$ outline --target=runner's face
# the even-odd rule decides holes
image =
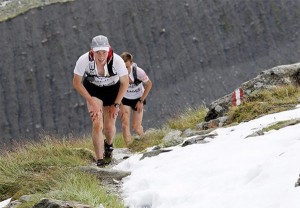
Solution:
[[[125,62],[126,67],[128,71],[130,71],[132,62],[128,60],[128,61]]]
[[[95,60],[98,62],[96,63],[105,64],[108,56],[108,52],[103,50],[99,50],[101,51],[97,51],[93,54],[95,54]]]

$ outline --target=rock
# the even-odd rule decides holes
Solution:
[[[168,147],[175,146],[183,142],[184,139],[181,136],[182,132],[178,130],[174,130],[170,132],[163,138],[163,142],[162,142],[164,147]]]
[[[35,204],[32,208],[91,208],[91,206],[78,203],[79,202],[69,201],[64,201],[52,199],[43,198],[39,203]]]
[[[168,149],[155,149],[157,150],[153,150],[143,154],[143,156],[139,159],[141,160],[147,157],[151,157],[156,156],[162,153],[168,152],[172,151]]]
[[[239,87],[243,90],[245,98],[250,94],[256,90],[261,89],[269,89],[273,87],[290,84],[299,85],[300,83],[300,63],[295,63],[297,64],[279,66],[263,71],[255,78],[244,83]],[[228,110],[232,105],[232,92],[219,99],[213,102],[209,106],[209,110],[206,115],[205,120],[207,122],[211,121],[220,117],[223,117]],[[214,128],[217,126],[217,122],[213,121],[213,122],[206,125],[207,128]]]
[[[206,143],[209,142],[203,139],[210,138],[212,139],[216,137],[214,136],[217,136],[217,133],[211,133],[213,134],[200,135],[194,136],[190,138],[188,138],[183,142],[182,146],[184,147],[189,145],[202,143]]]
[[[79,169],[97,176],[98,178],[103,179],[113,179],[120,180],[125,177],[129,176],[131,173],[127,171],[122,171],[109,168],[102,168],[95,166],[80,166]]]

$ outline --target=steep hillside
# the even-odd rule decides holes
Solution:
[[[115,52],[120,53],[127,50],[134,54],[135,60],[149,75],[153,82],[153,89],[149,97],[144,120],[145,127],[155,127],[180,110],[190,106],[197,106],[202,103],[208,104],[215,99],[234,90],[239,84],[256,76],[260,71],[278,65],[298,62],[300,55],[299,19],[300,0],[291,0],[287,2],[283,0],[227,0],[205,1],[197,0],[175,1],[103,0],[78,0],[73,2],[59,3],[35,9],[0,24],[0,68],[0,130],[1,146],[8,145],[23,138],[36,139],[39,133],[56,133],[61,134],[76,133],[89,133],[91,127],[83,99],[73,90],[72,83],[73,68],[78,57],[88,50],[91,38],[99,34],[107,35]]]

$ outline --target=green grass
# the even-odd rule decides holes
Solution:
[[[121,148],[126,148],[126,144],[123,138],[122,133],[118,133],[114,139],[114,147]]]
[[[35,195],[32,197],[32,201],[22,205],[25,207],[31,207],[31,205],[38,201],[42,198],[50,198],[58,200],[67,201],[74,201],[78,202],[82,204],[87,204],[93,207],[97,207],[102,204],[106,207],[115,207],[120,208],[124,207],[121,201],[114,195],[108,194],[106,189],[101,186],[101,181],[94,176],[80,171],[75,169],[61,168],[56,168],[47,172],[47,175],[40,176],[39,180],[33,183],[27,183],[28,188],[35,187],[33,191]],[[35,176],[35,181],[37,178]]]
[[[276,123],[271,125],[267,127],[262,129],[263,132],[267,132],[273,130],[278,130],[285,127],[293,125],[300,123],[300,120],[298,119],[291,119],[293,120],[289,120],[277,122]]]
[[[32,195],[31,200],[22,204],[19,208],[27,207],[31,207],[43,198],[51,198],[66,201],[74,201],[96,207],[102,204],[107,208],[120,208],[124,206],[118,197],[112,194],[109,194],[108,190],[101,185],[101,181],[92,175],[80,171],[75,167],[89,165],[94,161],[94,155],[92,141],[90,137],[74,138],[73,137],[60,139],[46,134],[40,142],[30,142],[17,146],[14,151],[6,151],[0,158],[0,200],[4,200],[11,197],[15,200],[24,195]],[[159,145],[165,134],[165,130],[159,130],[151,129],[145,132],[145,137],[141,140],[134,140],[130,146],[130,150],[134,152],[144,151],[147,147]],[[117,134],[113,144],[117,148],[125,148],[125,143],[121,134]]]
[[[288,121],[280,121],[282,122],[278,122],[268,127],[262,129],[263,132],[267,132],[273,130],[280,130],[278,129],[282,128],[282,126]]]
[[[129,144],[128,148],[133,152],[141,152],[150,147],[158,145],[162,142],[163,137],[167,134],[167,130],[165,129],[150,129],[146,131],[144,136],[140,139],[137,140],[137,139],[132,138],[132,142]],[[114,147],[121,148],[125,148],[126,146],[122,134],[120,133],[121,134],[117,134],[116,138],[114,140]]]
[[[244,121],[248,121],[264,115],[279,112],[293,108],[299,103],[300,93],[299,87],[292,85],[286,86],[281,86],[266,90],[260,90],[256,92],[253,92],[250,96],[246,97],[244,103],[238,107],[234,107],[230,108],[227,114],[229,117],[227,124],[235,123],[239,123]]]
[[[206,107],[202,106],[195,108],[190,108],[186,109],[182,112],[179,112],[175,117],[168,120],[167,122],[167,126],[172,129],[180,130],[184,130],[190,128],[195,128],[196,125],[202,122],[203,122],[208,110]]]
[[[114,195],[108,194],[107,190],[102,186],[100,181],[95,177],[86,173],[79,171],[76,167],[84,165],[88,165],[92,163],[94,158],[94,152],[92,151],[91,138],[83,138],[70,140],[66,139],[59,140],[55,138],[46,137],[40,142],[32,143],[28,143],[23,146],[18,147],[14,152],[6,152],[0,159],[0,201],[12,196],[16,199],[23,195],[33,195],[32,200],[22,205],[24,207],[30,207],[42,198],[49,197],[69,201],[76,201],[94,206],[102,204],[106,207],[123,207],[122,202]]]
[[[146,131],[144,137],[138,140],[133,140],[131,144],[129,145],[129,149],[133,152],[141,152],[145,150],[149,147],[152,147],[161,144],[163,138],[167,133],[168,130],[164,128],[162,129],[150,129]]]

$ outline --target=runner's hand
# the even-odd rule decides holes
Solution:
[[[113,105],[110,106],[110,112],[111,118],[116,119],[118,115],[119,109],[119,107],[115,107],[114,103]]]
[[[102,110],[101,109],[98,103],[97,102],[93,100],[93,101],[90,102],[90,107],[89,111],[92,121],[95,121],[99,117]]]
[[[136,107],[138,113],[140,113],[144,110],[143,109],[144,106],[142,102],[137,102]]]

